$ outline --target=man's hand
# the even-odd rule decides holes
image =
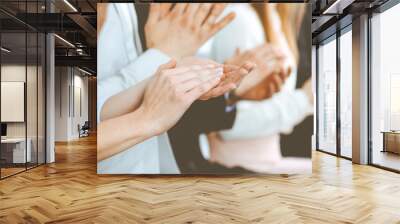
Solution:
[[[148,48],[155,48],[160,50],[172,57],[176,59],[194,55],[197,50],[211,37],[234,19],[234,13],[229,14],[218,21],[217,20],[225,8],[225,4],[195,3],[176,3],[172,9],[172,3],[152,3],[150,7],[150,12],[148,20],[145,26],[146,43]]]

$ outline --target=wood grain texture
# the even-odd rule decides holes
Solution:
[[[56,152],[57,163],[40,167],[4,180],[0,182],[0,223],[211,223],[381,223],[400,223],[400,175],[371,167],[351,164],[351,162],[318,152],[313,153],[313,175],[273,176],[189,176],[185,177],[171,176],[116,176],[96,174],[96,139],[91,137],[67,144],[58,144]]]

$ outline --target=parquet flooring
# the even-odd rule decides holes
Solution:
[[[21,174],[0,181],[0,223],[211,223],[369,223],[373,224],[400,223],[400,175],[368,166],[353,165],[351,162],[318,152],[313,153],[313,175],[272,176],[189,176],[185,177],[169,176],[100,176],[96,174],[96,139],[91,137],[67,144],[57,144],[56,163],[39,167]]]

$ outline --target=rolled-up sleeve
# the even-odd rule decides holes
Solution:
[[[98,92],[97,103],[98,121],[100,121],[100,112],[104,104],[111,96],[115,95],[124,90],[132,86],[153,75],[157,70],[160,65],[166,63],[171,59],[167,55],[155,49],[149,49],[141,55],[135,60],[130,63],[126,66],[121,69],[115,74],[108,76],[105,78],[98,80]]]

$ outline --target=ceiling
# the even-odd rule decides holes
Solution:
[[[81,66],[96,72],[96,28],[97,24],[96,7],[96,3],[104,1],[90,0],[47,0],[47,5],[45,0],[0,0],[0,22],[2,33],[2,44],[13,50],[9,57],[13,56],[17,58],[25,54],[25,40],[29,44],[27,46],[28,57],[37,50],[34,40],[31,44],[32,35],[25,39],[25,31],[32,32],[55,32],[60,38],[55,38],[56,52],[56,64],[61,65]],[[313,15],[312,20],[312,24],[313,42],[335,31],[338,21],[348,16],[351,23],[351,17],[360,13],[378,6],[388,0],[311,0],[306,2],[311,3]],[[286,0],[285,2],[305,2],[298,0]],[[145,0],[139,2],[149,2]],[[67,43],[61,39],[67,40]]]
[[[97,21],[96,16],[96,0],[48,0],[46,5],[46,0],[0,0],[0,24],[2,32],[2,45],[12,51],[6,54],[2,52],[3,60],[7,60],[16,63],[20,61],[25,63],[25,56],[29,59],[36,57],[38,51],[42,49],[44,44],[37,44],[37,34],[45,32],[52,32],[56,33],[55,43],[56,65],[71,66],[78,66],[95,74],[96,72],[96,24]],[[39,39],[44,40],[42,35]]]

